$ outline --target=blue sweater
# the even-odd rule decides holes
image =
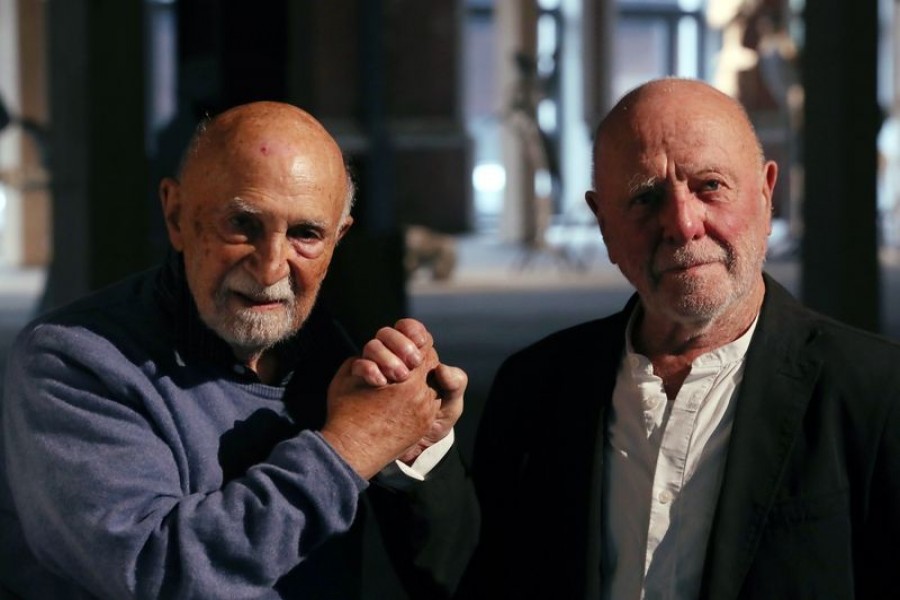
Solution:
[[[23,597],[191,598],[352,597],[358,594],[360,536],[351,530],[367,485],[315,431],[324,420],[325,392],[335,369],[353,349],[330,320],[315,311],[298,335],[279,347],[288,365],[282,385],[265,385],[235,361],[228,347],[199,321],[178,260],[156,271],[144,273],[32,323],[19,335],[8,365],[0,433],[0,582]],[[442,508],[443,518],[465,532],[473,514],[461,469],[444,468],[443,491],[455,488],[460,510]],[[445,555],[418,533],[417,547],[396,552],[414,562],[422,550],[439,564]],[[403,498],[384,512],[402,512],[422,499]],[[471,534],[456,535],[466,549],[472,545]],[[418,517],[428,521],[427,511],[418,510]],[[449,549],[460,550],[448,537]]]

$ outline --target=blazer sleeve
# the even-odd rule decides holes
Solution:
[[[402,583],[411,598],[436,599],[452,597],[477,542],[480,518],[480,513],[473,486],[455,443],[450,450],[426,477],[425,481],[411,481],[401,488],[379,485],[377,476],[365,495],[370,499],[390,556]]]
[[[519,566],[507,549],[521,533],[523,527],[514,508],[518,503],[517,495],[522,491],[518,478],[523,461],[527,460],[527,453],[523,443],[529,436],[518,429],[525,420],[520,418],[527,402],[527,396],[518,384],[523,380],[516,375],[515,361],[508,360],[500,368],[494,381],[479,424],[474,455],[473,476],[482,513],[479,543],[463,580],[458,596],[460,600],[503,597],[510,592],[505,583],[517,580],[514,574]]]

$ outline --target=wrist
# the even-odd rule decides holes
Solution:
[[[319,431],[321,436],[332,448],[361,478],[369,480],[386,465],[391,462],[391,458],[381,459],[372,455],[369,445],[363,444],[352,435],[326,427]]]

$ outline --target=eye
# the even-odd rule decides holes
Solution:
[[[235,215],[229,218],[229,226],[235,229],[245,229],[251,226],[252,220],[249,216],[241,214],[243,215]]]
[[[722,182],[716,179],[710,179],[704,181],[701,185],[701,191],[718,191],[722,186]]]
[[[288,239],[292,244],[298,255],[310,259],[314,259],[322,255],[326,248],[326,231],[325,227],[314,223],[301,223],[288,228],[286,235]]]
[[[323,238],[322,231],[314,226],[304,225],[299,225],[290,228],[287,233],[289,238],[301,241],[317,241]]]
[[[649,207],[657,204],[661,198],[663,193],[661,189],[657,188],[649,188],[641,191],[630,198],[629,203],[630,207]]]
[[[226,218],[225,228],[229,236],[236,238],[240,238],[253,239],[258,236],[262,228],[260,221],[254,215],[247,213],[234,213]]]

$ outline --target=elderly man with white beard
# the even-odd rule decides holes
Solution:
[[[315,301],[336,245],[351,224],[353,187],[337,144],[312,116],[287,104],[261,102],[236,107],[203,124],[190,142],[177,177],[159,185],[163,212],[173,252],[168,262],[34,321],[21,332],[9,361],[0,426],[0,595],[27,598],[359,598],[368,557],[361,532],[368,514],[379,518],[386,546],[409,593],[418,599],[450,595],[473,543],[479,513],[453,441],[453,425],[461,414],[466,375],[440,362],[424,325],[408,318],[379,331],[358,356],[343,332]]]

